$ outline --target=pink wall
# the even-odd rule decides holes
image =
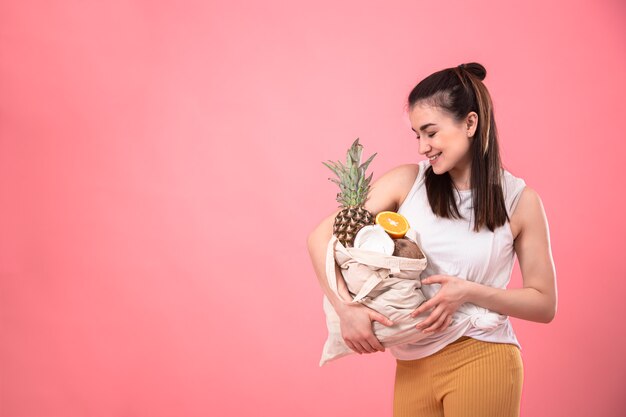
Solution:
[[[621,264],[626,226],[623,216],[624,122],[626,10],[621,1],[466,2],[460,1],[345,2],[217,1],[0,2],[0,416],[345,416],[391,416],[395,362],[390,353],[347,357],[320,369],[318,363],[326,335],[321,292],[307,253],[306,235],[336,207],[336,188],[321,161],[339,159],[357,136],[368,154],[379,152],[371,166],[375,179],[395,165],[421,160],[402,113],[404,100],[415,83],[435,70],[475,60],[488,68],[486,83],[494,99],[504,164],[541,194],[549,221],[560,301],[556,319],[548,325],[511,318],[523,350],[525,370],[522,410],[524,416],[623,416],[626,337],[620,318],[625,316],[626,275]],[[511,287],[522,286],[517,265]]]

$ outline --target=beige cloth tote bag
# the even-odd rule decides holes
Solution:
[[[427,299],[421,291],[420,273],[426,268],[427,258],[417,259],[386,255],[382,253],[352,247],[347,249],[333,234],[327,246],[326,263],[326,273],[330,287],[339,297],[335,269],[335,261],[339,266],[349,291],[354,299],[347,304],[361,303],[388,317],[394,324],[390,327],[372,320],[373,333],[385,347],[416,341],[428,337],[414,327],[429,316],[430,311],[426,311],[414,318],[409,315]],[[336,359],[356,353],[346,345],[341,334],[339,317],[325,294],[323,304],[328,332],[328,338],[325,343],[319,366]],[[410,228],[406,237],[416,243],[416,232]]]

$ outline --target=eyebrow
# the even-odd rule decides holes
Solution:
[[[424,131],[427,127],[432,126],[436,126],[436,124],[432,123],[429,123],[422,125],[420,128],[421,131]],[[413,131],[417,133],[417,131],[413,128],[411,128]]]

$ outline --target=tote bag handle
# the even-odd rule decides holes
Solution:
[[[336,265],[334,255],[335,247],[338,241],[337,237],[333,234],[327,246],[326,261],[326,273],[329,284],[330,287],[333,291],[340,299],[348,304],[352,304],[359,303],[383,280],[376,272],[372,271],[370,276],[362,286],[358,294],[353,299],[351,302],[347,302],[339,295],[335,265]],[[390,273],[387,269],[387,275]]]

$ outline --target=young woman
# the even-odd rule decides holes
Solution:
[[[429,262],[421,276],[422,290],[427,298],[412,314],[430,311],[429,316],[417,326],[431,335],[418,342],[389,347],[396,361],[393,409],[393,417],[462,416],[519,416],[523,377],[521,350],[508,316],[547,324],[555,317],[557,302],[556,275],[551,253],[548,224],[539,194],[501,166],[492,101],[483,81],[487,70],[476,62],[435,72],[416,85],[408,97],[409,118],[419,144],[419,153],[429,158],[416,164],[403,164],[389,171],[373,183],[365,207],[373,214],[386,210],[396,211],[404,215],[418,234],[419,244]],[[363,305],[350,305],[344,302],[351,299],[344,281],[339,279],[340,299],[329,288],[325,274],[325,252],[337,211],[329,216],[309,235],[308,246],[320,285],[340,317],[342,336],[349,347],[360,354],[385,350],[372,332],[371,320],[391,326],[389,319]],[[516,255],[523,277],[523,289],[507,289]],[[337,277],[342,277],[336,265]]]

